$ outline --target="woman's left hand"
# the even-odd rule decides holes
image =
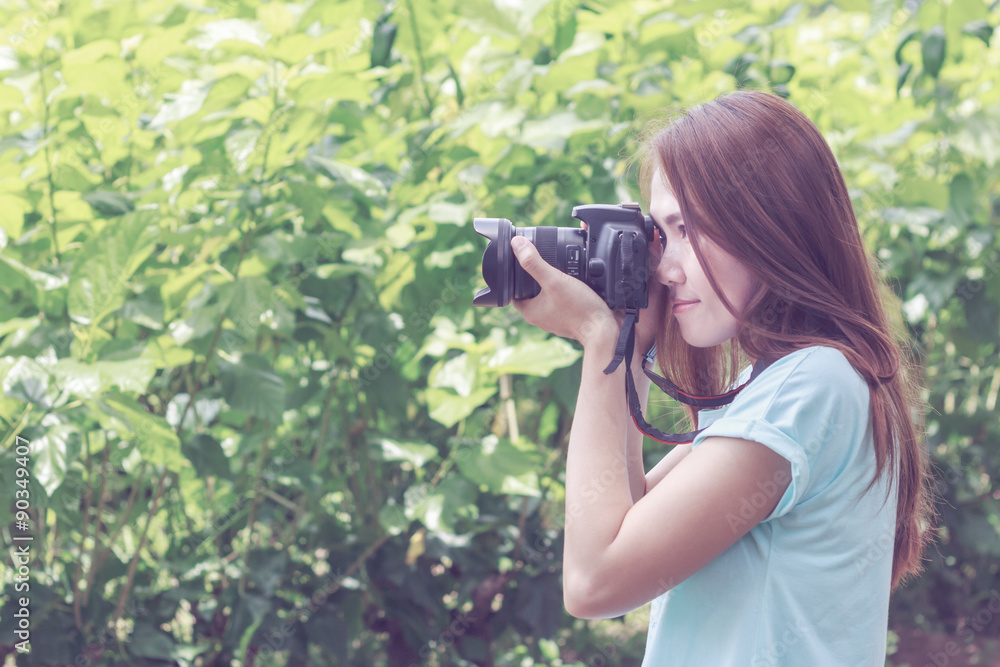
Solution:
[[[616,338],[620,329],[613,312],[599,295],[584,282],[560,271],[546,262],[539,254],[534,245],[522,237],[518,236],[512,239],[511,246],[521,267],[539,283],[542,292],[531,299],[512,299],[513,305],[524,317],[527,322],[561,337],[575,339],[586,347],[592,342],[605,345],[608,338]]]

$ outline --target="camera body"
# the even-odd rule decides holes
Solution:
[[[638,203],[628,202],[617,205],[597,204],[575,206],[572,212],[573,217],[587,224],[587,229],[556,227],[515,227],[508,219],[488,218],[474,218],[474,230],[490,240],[482,260],[483,276],[488,286],[475,295],[474,306],[506,306],[513,299],[531,298],[540,292],[540,286],[518,263],[510,246],[512,236],[523,236],[534,244],[542,258],[559,270],[583,281],[602,297],[611,309],[644,308],[648,305],[648,281],[651,274],[648,265],[648,244],[653,238],[654,226],[651,217],[643,215]]]

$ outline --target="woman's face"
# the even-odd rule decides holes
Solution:
[[[669,289],[672,300],[672,316],[676,317],[682,337],[689,345],[702,348],[718,345],[736,335],[739,328],[737,321],[715,293],[690,244],[677,200],[671,192],[661,171],[657,170],[652,178],[650,213],[666,242],[664,252],[655,272],[655,278]],[[742,312],[753,290],[753,280],[748,270],[703,234],[699,237],[699,246],[712,273],[729,302],[738,312]]]

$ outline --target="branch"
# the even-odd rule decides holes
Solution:
[[[367,547],[363,553],[342,573],[336,578],[330,588],[323,593],[324,597],[332,596],[341,587],[344,580],[349,577],[392,536],[388,534],[384,534],[378,539]]]
[[[417,80],[419,89],[424,96],[427,106],[426,110],[427,116],[431,115],[434,106],[426,87],[424,79],[427,70],[421,43],[419,30],[417,24],[412,0],[406,0],[406,4],[410,20],[410,26],[413,33],[415,46],[417,51],[419,70]]]
[[[117,623],[120,619],[133,584],[139,558],[145,543],[149,528],[158,509],[164,490],[169,471],[165,469],[159,478],[157,490],[152,501],[152,505],[135,552],[129,564],[126,583],[119,598],[111,624],[112,628],[117,627]]]
[[[334,392],[334,385],[332,382],[328,389],[321,418],[320,432],[310,460],[312,470],[316,470],[319,454],[327,437],[331,420],[331,409]],[[282,537],[282,543],[287,545],[294,534],[298,524],[304,512],[307,501],[307,494],[303,492],[296,506],[291,522]],[[333,477],[338,477],[338,472],[334,463]]]
[[[60,260],[57,236],[56,209],[54,202],[54,182],[52,168],[51,157],[48,140],[49,108],[47,99],[48,93],[45,85],[42,59],[44,48],[39,57],[38,69],[42,95],[43,117],[42,124],[42,139],[46,163],[46,174],[49,187],[49,202],[51,211],[50,224],[53,242],[53,247],[57,264]]]
[[[140,489],[146,463],[142,463],[137,476],[138,481],[134,484],[124,512],[119,519],[114,532],[110,535],[106,546],[95,559],[93,555],[97,552],[98,544],[95,531],[95,544],[91,564],[87,577],[87,588],[85,592],[84,605],[89,602],[89,593],[92,587],[94,578],[110,553],[113,543],[123,529],[132,510]],[[98,516],[98,526],[100,523],[100,516]],[[102,490],[104,488],[102,479]]]
[[[89,433],[84,431],[85,463],[87,471],[87,488],[84,497],[84,522],[82,527],[78,558],[72,583],[74,619],[78,630],[83,630],[83,626],[81,614],[79,583],[83,575],[83,567],[85,544],[89,532],[90,518],[90,510],[93,498],[93,489],[91,484],[92,468],[92,460],[89,442]],[[96,543],[96,534],[99,527],[95,529],[95,545]],[[105,447],[105,452],[109,448]]]

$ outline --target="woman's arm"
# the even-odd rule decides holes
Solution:
[[[563,569],[564,602],[569,613],[580,618],[611,618],[641,606],[686,579],[724,551],[772,511],[791,480],[790,464],[781,456],[759,443],[735,438],[707,437],[697,450],[675,455],[671,462],[672,474],[664,476],[634,504],[626,469],[615,445],[625,428],[632,428],[624,395],[624,371],[622,366],[611,375],[603,375],[603,355],[593,351],[606,349],[607,342],[597,338],[585,345],[583,373],[570,439],[566,471],[566,515]]]
[[[673,445],[673,449],[665,456],[645,475],[646,487],[646,493],[667,476],[667,474],[677,466],[683,458],[691,452],[692,448],[692,444]]]
[[[709,437],[677,463],[675,455],[672,471],[633,503],[633,488],[638,477],[627,462],[635,457],[636,447],[625,449],[634,430],[624,393],[624,363],[608,376],[603,372],[620,330],[605,303],[590,287],[547,264],[530,244],[521,245],[517,237],[512,243],[519,262],[541,285],[541,293],[535,298],[513,302],[528,322],[558,335],[579,340],[584,346],[583,369],[568,451],[566,470],[566,514],[563,567],[564,605],[572,615],[583,618],[612,618],[645,604],[701,569],[771,513],[791,481],[791,465],[785,458],[760,443],[736,438]]]

